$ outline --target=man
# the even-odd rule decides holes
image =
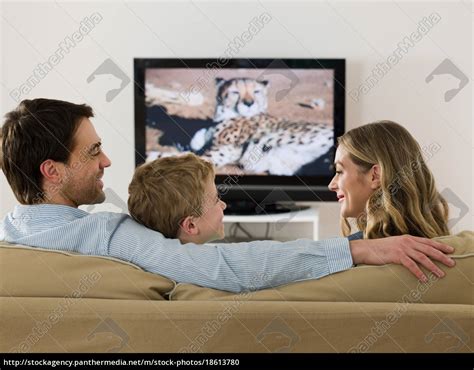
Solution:
[[[235,292],[252,289],[260,289],[300,280],[314,279],[348,269],[355,264],[365,263],[378,265],[390,263],[402,264],[423,281],[428,281],[418,265],[424,266],[441,278],[444,274],[430,259],[438,260],[448,266],[454,266],[454,261],[443,253],[453,252],[452,247],[427,239],[408,236],[391,237],[383,239],[349,241],[345,237],[322,241],[300,240],[283,243],[266,241],[215,246],[189,243],[183,245],[178,239],[167,239],[160,233],[146,228],[124,214],[103,212],[91,214],[76,208],[81,205],[99,203],[105,200],[102,178],[105,169],[112,164],[101,148],[101,142],[89,118],[93,116],[91,107],[55,100],[37,99],[22,101],[16,109],[8,113],[2,129],[2,168],[16,197],[21,204],[5,217],[0,226],[0,240],[51,249],[73,251],[84,254],[110,256],[131,262],[146,270],[175,280]]]

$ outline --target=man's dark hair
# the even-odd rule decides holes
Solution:
[[[40,171],[40,164],[49,159],[67,164],[74,144],[73,138],[79,124],[83,118],[93,117],[93,111],[90,106],[83,104],[79,105],[64,101],[48,99],[35,99],[33,100],[23,100],[16,109],[6,114],[0,137],[1,143],[0,165],[18,201],[22,204],[32,204],[41,203],[46,199],[42,187],[42,175]]]

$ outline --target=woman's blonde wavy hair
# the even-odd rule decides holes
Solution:
[[[366,173],[376,164],[380,167],[381,185],[369,198],[366,204],[365,212],[356,219],[357,228],[363,232],[364,238],[370,239],[398,235],[408,234],[430,238],[450,234],[447,224],[448,216],[448,204],[436,189],[434,177],[425,162],[419,144],[405,128],[394,122],[385,120],[372,123],[350,130],[338,139],[338,145],[348,152],[350,158],[359,168],[361,172]],[[351,225],[347,218],[341,218],[342,233],[346,236],[351,233]]]

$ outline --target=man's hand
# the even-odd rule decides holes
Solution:
[[[404,235],[370,240],[355,240],[350,242],[351,251],[354,263],[359,264],[381,265],[390,263],[401,264],[407,268],[419,279],[424,282],[428,282],[427,278],[418,265],[419,264],[431,271],[438,277],[444,277],[444,272],[435,265],[431,259],[436,260],[450,267],[454,266],[455,261],[444,253],[452,253],[454,248],[436,241],[426,238]]]

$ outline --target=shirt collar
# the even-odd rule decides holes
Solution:
[[[41,215],[45,215],[46,217],[50,217],[54,215],[69,219],[73,219],[80,218],[87,216],[89,213],[80,209],[64,205],[50,204],[37,204],[33,205],[16,205],[13,211],[13,218],[21,218],[27,214],[34,214],[35,217],[39,217]]]

